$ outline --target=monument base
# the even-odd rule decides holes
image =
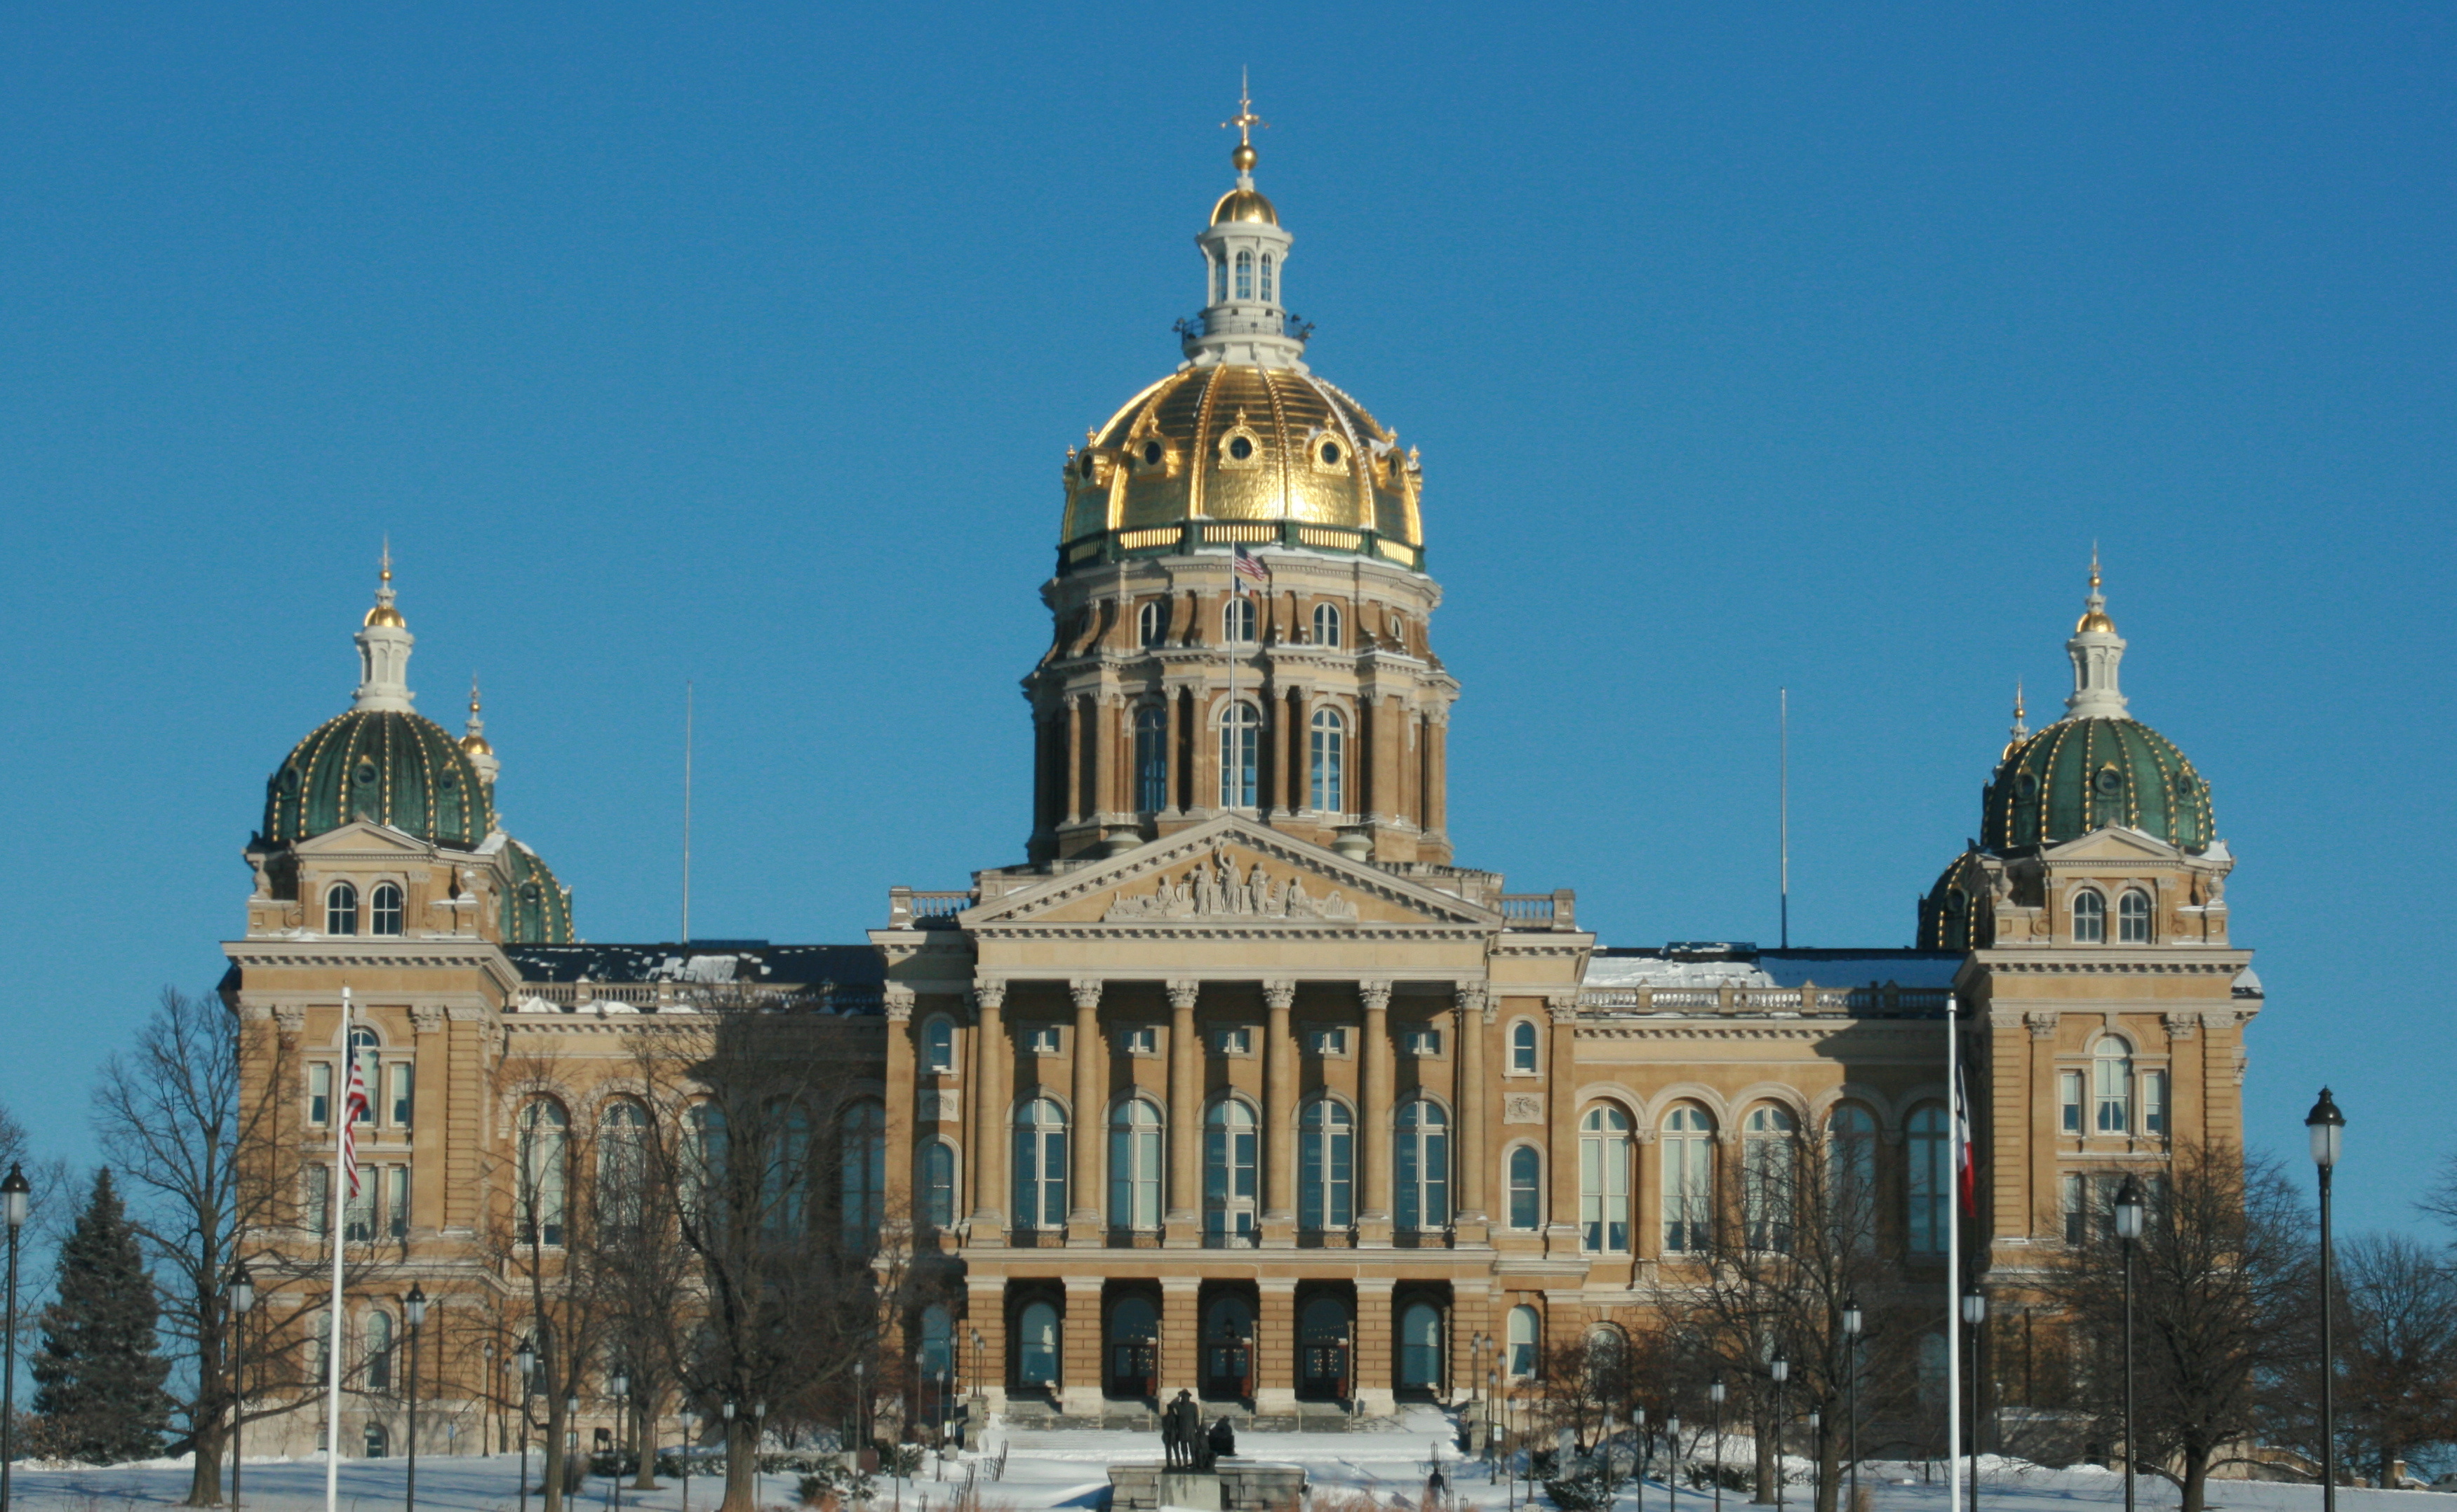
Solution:
[[[1219,1459],[1210,1472],[1172,1468],[1161,1462],[1116,1463],[1108,1467],[1112,1489],[1111,1512],[1158,1512],[1162,1507],[1197,1509],[1201,1512],[1286,1512],[1299,1504],[1308,1485],[1302,1465],[1246,1460],[1231,1456]]]

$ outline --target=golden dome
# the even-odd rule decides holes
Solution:
[[[1278,225],[1275,209],[1268,198],[1256,190],[1239,188],[1225,194],[1214,207],[1209,223],[1216,226],[1234,222],[1247,222]]]
[[[368,628],[405,628],[405,621],[394,606],[394,595],[387,536],[381,562],[380,586],[376,603],[365,614],[361,624]]]
[[[1111,532],[1174,526],[1185,520],[1295,522],[1300,543],[1332,549],[1375,550],[1359,532],[1373,531],[1382,556],[1420,567],[1419,466],[1358,402],[1318,378],[1293,369],[1221,364],[1184,368],[1137,395],[1069,459],[1063,542],[1075,542]],[[1318,539],[1305,539],[1302,527],[1325,528]]]
[[[405,621],[396,608],[388,604],[380,604],[367,611],[362,623],[366,627],[405,628]]]
[[[2113,621],[2103,611],[2092,610],[2081,616],[2076,625],[2076,633],[2099,632],[2112,634],[2116,632]]]

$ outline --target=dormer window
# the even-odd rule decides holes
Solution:
[[[2147,944],[2152,940],[2152,905],[2148,894],[2138,889],[2125,891],[2119,900],[2119,942],[2128,944]]]
[[[358,932],[359,896],[354,884],[344,881],[335,883],[327,890],[325,934],[339,936],[355,936]]]
[[[379,884],[372,890],[369,900],[369,933],[379,936],[401,936],[404,931],[404,899],[400,885],[387,881]]]

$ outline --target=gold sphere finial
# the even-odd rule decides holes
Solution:
[[[1241,143],[1232,153],[1232,165],[1241,174],[1250,174],[1258,158],[1255,149],[1249,143]]]
[[[472,756],[492,755],[490,744],[485,738],[478,679],[473,672],[468,707],[469,716],[465,735],[460,743],[463,750]]]
[[[2086,600],[2086,612],[2076,624],[2075,633],[2116,633],[2116,626],[2104,611],[2105,600],[2101,589],[2101,575],[2097,545],[2094,541],[2090,575],[2090,589]]]
[[[1249,172],[1255,160],[1250,133],[1252,129],[1270,125],[1251,111],[1250,93],[1246,72],[1241,68],[1241,93],[1239,113],[1229,120],[1221,123],[1224,129],[1233,127],[1240,131],[1240,143],[1231,159],[1241,173]]]
[[[392,587],[392,568],[387,535],[384,542],[380,561],[380,584],[375,605],[367,612],[361,624],[368,628],[405,628],[405,622],[395,606],[395,591]]]

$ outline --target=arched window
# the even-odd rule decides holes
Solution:
[[[525,1243],[560,1246],[565,1240],[568,1118],[560,1104],[542,1099],[529,1102],[521,1114],[518,1200],[525,1211]]]
[[[932,1303],[922,1309],[919,1322],[918,1365],[925,1377],[944,1376],[952,1371],[954,1363],[952,1315],[943,1304]]]
[[[2131,1094],[2133,1065],[2128,1045],[2113,1035],[2102,1037],[2094,1050],[2094,1128],[2099,1134],[2124,1134],[2132,1131]]]
[[[1400,1391],[1437,1392],[1442,1382],[1442,1326],[1440,1311],[1424,1301],[1410,1303],[1400,1315],[1400,1341],[1397,1386]]]
[[[1522,1145],[1512,1149],[1507,1161],[1508,1224],[1513,1231],[1533,1232],[1541,1228],[1541,1156],[1535,1147]]]
[[[1224,711],[1220,726],[1220,805],[1228,808],[1251,808],[1257,804],[1258,759],[1261,720],[1260,713],[1250,704],[1240,701]]]
[[[1534,1306],[1522,1304],[1512,1308],[1507,1318],[1507,1373],[1512,1378],[1524,1379],[1535,1376],[1540,1355],[1540,1319]]]
[[[1139,645],[1145,649],[1160,649],[1166,642],[1167,613],[1163,600],[1146,600],[1137,611],[1137,636]]]
[[[2119,900],[2119,942],[2131,944],[2150,943],[2152,937],[2152,905],[2149,894],[2134,888],[2122,894]]]
[[[1625,1112],[1613,1105],[1600,1105],[1584,1113],[1580,1124],[1581,1248],[1591,1253],[1625,1253],[1629,1250],[1630,1122]]]
[[[1337,711],[1326,708],[1316,712],[1311,717],[1310,735],[1311,798],[1312,809],[1329,814],[1344,812],[1345,731],[1343,718]]]
[[[386,881],[378,884],[369,895],[369,933],[378,936],[401,936],[404,931],[404,903],[403,891],[396,883]]]
[[[1790,1249],[1797,1192],[1796,1144],[1797,1123],[1790,1111],[1777,1105],[1762,1104],[1750,1110],[1744,1125],[1745,1219],[1751,1249],[1785,1253]]]
[[[1909,1250],[1914,1254],[1930,1255],[1944,1253],[1947,1246],[1951,1180],[1945,1110],[1941,1106],[1930,1103],[1914,1110],[1906,1122],[1908,1220]]]
[[[1227,260],[1224,259],[1213,262],[1213,304],[1225,303],[1228,298],[1228,273]]]
[[[2076,889],[2072,901],[2073,937],[2076,943],[2097,943],[2105,941],[2105,902],[2103,897],[2094,889]]]
[[[955,1027],[952,1020],[944,1017],[934,1017],[925,1024],[923,1031],[924,1067],[929,1072],[940,1074],[952,1073],[956,1070]]]
[[[759,1191],[760,1221],[765,1232],[774,1236],[795,1236],[804,1232],[808,1216],[807,1193],[812,1180],[810,1119],[800,1103],[778,1101],[765,1109],[769,1134]],[[857,1200],[855,1167],[860,1104],[845,1108],[839,1127],[845,1142],[840,1153],[845,1163],[843,1195],[847,1210],[845,1231],[849,1242],[855,1241],[861,1231],[855,1229],[853,1210]]]
[[[1448,1222],[1448,1130],[1443,1108],[1420,1096],[1402,1104],[1397,1112],[1394,1170],[1396,1184],[1394,1222],[1401,1231],[1440,1228]]]
[[[1046,1301],[1032,1301],[1022,1310],[1018,1323],[1017,1377],[1019,1385],[1050,1387],[1058,1384],[1058,1316],[1056,1309]]]
[[[376,1393],[389,1393],[392,1389],[393,1325],[390,1315],[380,1311],[367,1314],[364,1332],[366,1390]]]
[[[843,1108],[838,1119],[842,1232],[849,1248],[866,1249],[885,1223],[886,1134],[884,1109],[877,1101],[862,1100]]]
[[[609,1102],[601,1111],[598,1160],[598,1211],[603,1223],[619,1230],[634,1229],[641,1223],[647,1169],[647,1115],[642,1104],[627,1097]]]
[[[1874,1241],[1876,1127],[1872,1114],[1862,1105],[1843,1102],[1830,1110],[1827,1122],[1827,1200],[1831,1228],[1839,1240],[1851,1247],[1864,1249]]]
[[[1299,1146],[1300,1226],[1314,1231],[1344,1229],[1352,1223],[1353,1138],[1351,1117],[1345,1106],[1329,1097],[1317,1096],[1301,1110]]]
[[[325,897],[325,934],[338,936],[355,936],[358,931],[359,899],[357,889],[349,881],[335,882],[327,891]]]
[[[1324,603],[1316,606],[1312,614],[1312,641],[1315,646],[1336,649],[1342,646],[1343,632],[1342,614],[1334,604]]]
[[[1136,709],[1133,737],[1136,805],[1139,812],[1155,813],[1167,807],[1167,711],[1160,704],[1146,703]]]
[[[1231,596],[1224,608],[1223,616],[1224,637],[1229,644],[1249,645],[1255,643],[1257,632],[1257,609],[1253,600],[1241,594]]]
[[[1214,1247],[1249,1246],[1254,1242],[1256,1214],[1257,1126],[1253,1109],[1235,1098],[1222,1098],[1211,1105],[1207,1115],[1205,1138],[1205,1224],[1207,1243]]]
[[[1272,254],[1266,252],[1260,258],[1260,299],[1267,302],[1274,301],[1274,259]]]
[[[724,1111],[717,1104],[703,1102],[692,1106],[686,1116],[683,1145],[683,1180],[685,1200],[695,1222],[712,1219],[723,1202],[724,1176],[728,1151],[728,1129]]]
[[[1511,1025],[1509,1047],[1509,1068],[1513,1073],[1533,1074],[1538,1070],[1538,1028],[1532,1021],[1520,1020]]]
[[[1241,250],[1235,254],[1235,278],[1234,282],[1235,298],[1239,300],[1249,300],[1254,297],[1253,256],[1251,252]]]
[[[1662,1137],[1664,1238],[1664,1250],[1683,1253],[1703,1249],[1709,1240],[1711,1214],[1713,1124],[1706,1110],[1692,1104],[1675,1108],[1665,1121]]]
[[[1063,1229],[1067,1215],[1067,1131],[1065,1118],[1054,1101],[1039,1097],[1018,1110],[1014,1134],[1014,1191],[1019,1224],[1025,1228]]]
[[[922,1148],[919,1173],[922,1222],[941,1230],[953,1228],[956,1219],[958,1195],[957,1189],[957,1161],[955,1149],[945,1142],[934,1140]]]
[[[1111,1116],[1109,1160],[1109,1223],[1115,1229],[1155,1231],[1160,1227],[1164,1157],[1162,1121],[1157,1108],[1146,1099],[1132,1098],[1117,1106]]]

